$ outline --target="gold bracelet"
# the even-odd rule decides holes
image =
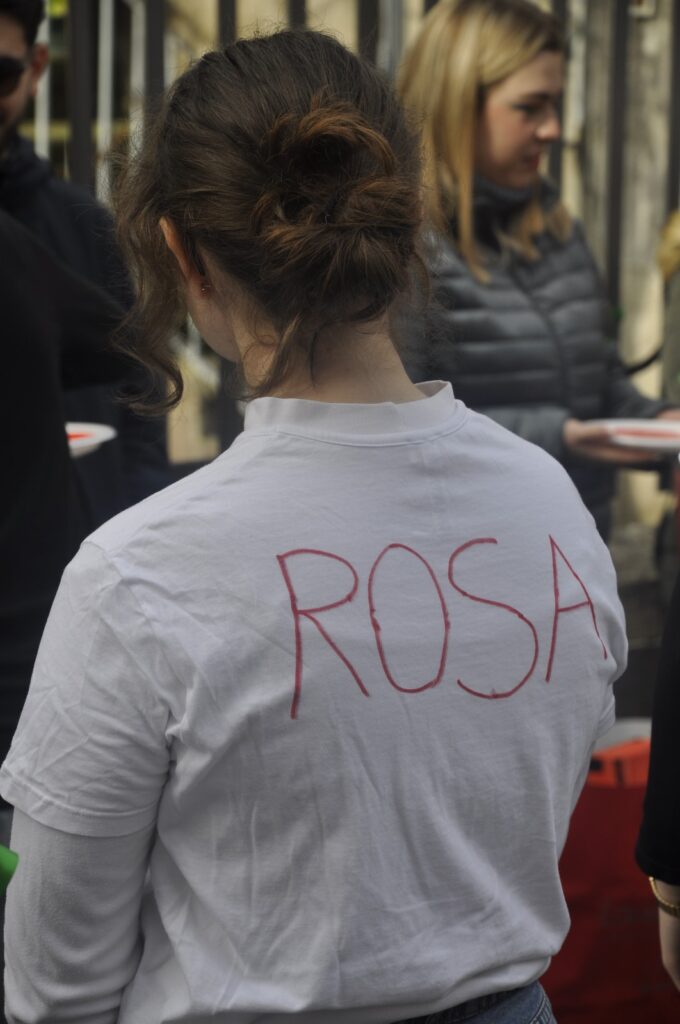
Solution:
[[[648,875],[651,888],[656,901],[660,909],[673,917],[680,918],[680,903],[673,903],[663,898],[658,891],[656,878]]]

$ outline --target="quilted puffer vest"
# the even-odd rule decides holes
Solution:
[[[459,254],[452,234],[431,240],[430,257],[433,297],[417,347],[419,351],[409,367],[414,376],[450,380],[457,398],[553,454],[566,467],[603,533],[607,533],[615,473],[609,466],[570,456],[561,439],[566,418],[646,417],[655,415],[665,405],[642,396],[627,378],[618,357],[603,285],[580,224],[575,221],[571,235],[563,244],[547,231],[534,240],[541,258],[531,262],[497,243],[498,231],[525,195],[481,182],[475,204],[476,231],[486,257],[487,283],[474,277]],[[556,201],[556,192],[545,182],[541,200],[546,206]]]

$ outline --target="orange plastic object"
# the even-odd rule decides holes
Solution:
[[[647,737],[627,741],[599,751],[593,755],[588,776],[588,785],[606,787],[645,786],[648,778],[650,742]]]

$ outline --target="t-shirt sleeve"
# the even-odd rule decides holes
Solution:
[[[606,670],[607,682],[604,689],[601,712],[593,742],[608,732],[615,723],[615,698],[614,685],[626,669],[628,657],[628,644],[624,611],[619,597],[616,573],[608,547],[599,535],[593,517],[578,497],[578,518],[581,524],[580,534],[584,539],[589,538],[588,545],[580,560],[580,564],[588,567],[588,585],[592,588],[594,624],[607,653],[603,664]]]
[[[87,542],[65,572],[43,636],[28,695],[8,758],[0,771],[0,793],[9,802],[40,823],[74,834],[97,836],[128,835],[154,822],[156,810],[169,768],[169,748],[165,737],[169,710],[159,696],[158,683],[166,673],[160,644],[128,585],[97,545]]]
[[[616,719],[615,700],[613,690],[613,682],[609,687],[607,691],[605,706],[601,717],[598,726],[596,738],[598,739],[602,737],[612,729],[615,723]]]
[[[596,733],[596,739],[602,738],[614,725],[616,718],[615,696],[614,685],[626,669],[628,657],[628,645],[624,612],[618,596],[615,571],[609,554],[603,542],[601,542],[604,564],[603,571],[609,579],[608,592],[610,596],[610,602],[603,601],[600,603],[603,619],[602,626],[605,645],[607,649],[609,662],[611,666],[609,679],[605,690],[602,710]]]

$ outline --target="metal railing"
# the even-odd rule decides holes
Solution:
[[[167,83],[166,51],[169,33],[169,13],[176,23],[179,14],[176,0],[70,0],[67,9],[67,125],[52,121],[52,84],[48,76],[42,84],[35,106],[34,135],[38,152],[48,154],[50,139],[69,137],[67,173],[72,180],[96,190],[101,199],[107,200],[110,188],[109,155],[136,126],[143,115],[144,103],[159,93]],[[612,305],[620,306],[624,185],[623,178],[629,43],[633,14],[626,0],[593,0],[592,8],[609,21],[609,70],[606,145],[606,208],[603,212],[605,273]],[[346,41],[391,74],[396,68],[403,45],[405,16],[424,15],[436,0],[346,0],[345,6],[355,5],[356,38]],[[672,0],[672,30],[667,41],[671,54],[670,108],[668,114],[667,149],[668,173],[664,213],[680,205],[680,0]],[[205,47],[228,43],[237,36],[240,17],[248,10],[247,0],[214,0],[214,33],[205,40]],[[309,19],[313,0],[288,0],[273,6],[294,27],[304,26]],[[127,102],[116,106],[114,85],[122,46],[127,48],[127,82],[122,90]],[[557,144],[550,155],[549,172],[559,186],[562,179],[564,150]],[[574,0],[544,0],[567,25]],[[121,12],[127,6],[126,31],[121,31]],[[43,27],[41,37],[50,42],[50,23]]]

